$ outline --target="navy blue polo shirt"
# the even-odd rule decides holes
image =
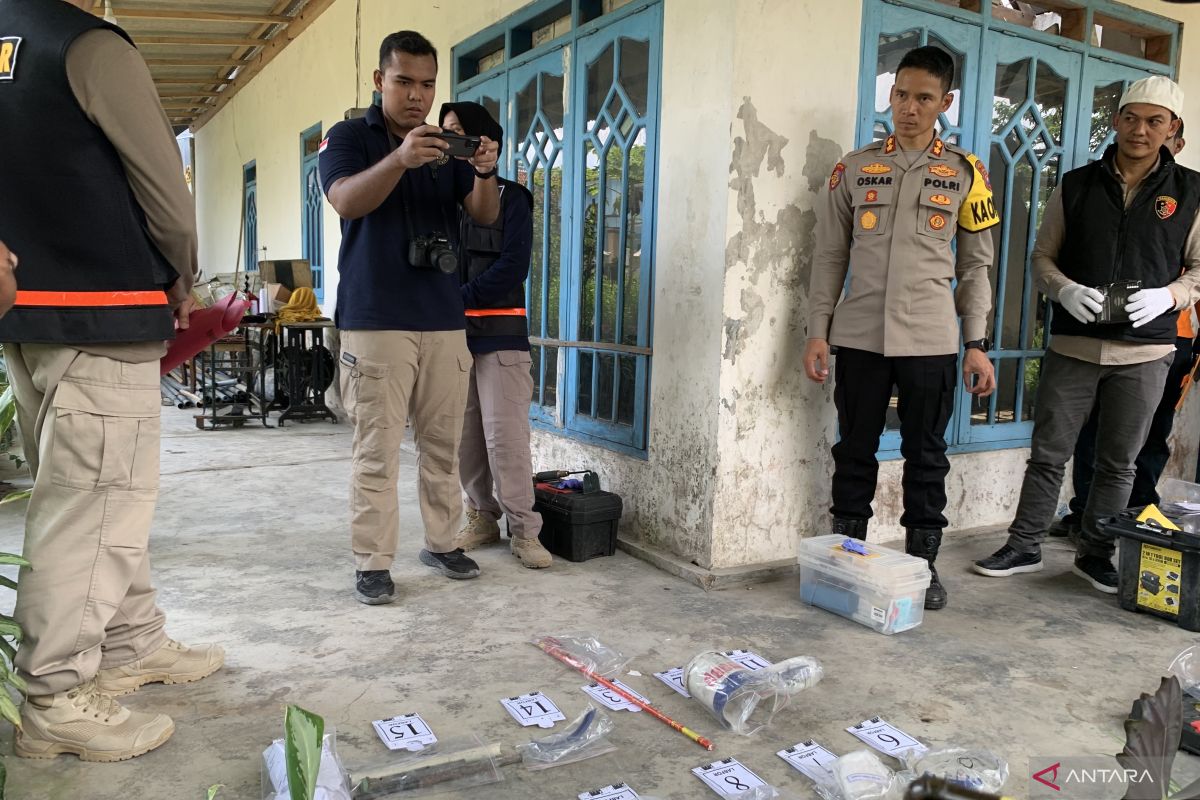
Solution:
[[[406,205],[417,237],[436,232],[448,236],[456,250],[458,205],[474,189],[474,173],[469,163],[454,158],[442,166],[430,164],[404,172],[396,188],[377,209],[357,220],[341,220],[342,239],[339,254],[339,272],[335,324],[342,330],[388,330],[435,331],[465,329],[464,309],[458,273],[445,274],[436,269],[414,268],[408,261],[410,233],[405,217]],[[371,106],[365,117],[341,122],[331,129],[319,155],[319,175],[325,193],[340,178],[356,175],[381,161],[393,148],[380,107]]]

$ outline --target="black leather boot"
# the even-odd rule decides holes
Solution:
[[[860,540],[865,540],[867,532],[868,520],[864,519],[859,520],[855,520],[833,517],[831,531],[835,535],[845,536]]]
[[[908,528],[906,532],[906,553],[927,560],[931,574],[931,582],[926,592],[924,607],[930,610],[943,609],[947,604],[947,592],[940,582],[938,574],[934,565],[939,549],[943,532],[939,529],[924,529]]]

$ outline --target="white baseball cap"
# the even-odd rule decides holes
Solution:
[[[1133,82],[1120,98],[1119,109],[1133,103],[1152,104],[1166,108],[1177,116],[1183,116],[1184,94],[1180,86],[1170,79],[1163,76],[1151,76]]]

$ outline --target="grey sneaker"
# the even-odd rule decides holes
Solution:
[[[419,560],[424,564],[438,570],[444,575],[452,579],[461,580],[476,578],[480,573],[478,565],[471,559],[465,555],[460,548],[446,553],[434,553],[423,548],[419,555]]]
[[[500,531],[497,521],[484,512],[473,509],[467,509],[466,514],[467,520],[463,527],[456,536],[454,543],[455,547],[464,551],[470,551],[479,547],[500,543]]]
[[[356,583],[355,598],[364,604],[373,605],[385,604],[393,602],[395,598],[395,587],[388,570],[372,570],[370,571],[356,571]]]

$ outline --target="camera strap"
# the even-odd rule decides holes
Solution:
[[[435,199],[442,222],[445,227],[445,236],[452,241],[457,241],[459,237],[458,232],[450,227],[449,222],[446,217],[445,208],[438,193],[438,176],[437,169],[431,163],[431,176],[435,185]],[[401,205],[409,241],[417,239],[418,235],[411,216],[409,198],[405,196],[405,192],[401,189]],[[402,140],[397,139],[390,129],[384,126],[391,146],[391,152],[397,149],[402,145]],[[397,188],[401,188],[403,178],[397,183]]]

